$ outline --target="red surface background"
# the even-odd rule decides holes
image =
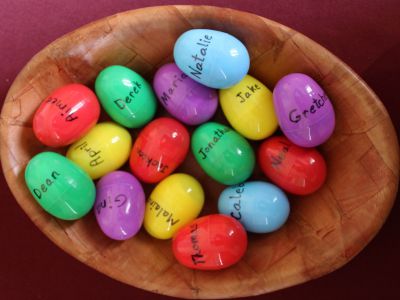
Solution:
[[[67,1],[43,0],[1,0],[0,5],[0,100],[2,105],[8,89],[17,74],[33,55],[55,39],[91,21],[122,11],[148,6],[168,4],[204,4],[228,7],[255,13],[294,28],[327,48],[352,67],[378,95],[388,109],[398,133],[400,129],[399,98],[400,64],[400,0],[363,1],[291,0],[269,1],[258,0],[242,1],[185,1],[71,0]],[[156,299],[169,299],[164,296],[152,294],[120,283],[84,265],[62,251],[42,234],[18,206],[9,190],[2,174],[0,180],[0,299],[144,299],[150,296]],[[400,271],[400,243],[398,231],[400,224],[400,204],[398,198],[389,218],[375,239],[353,260],[342,268],[322,278],[294,287],[252,299],[308,299],[316,297],[323,299],[400,299]]]

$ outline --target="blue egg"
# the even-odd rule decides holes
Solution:
[[[218,209],[221,214],[227,215],[232,217],[239,221],[245,228],[248,232],[259,233],[267,233],[272,232],[280,228],[286,221],[289,215],[290,209],[289,202],[284,192],[276,186],[270,183],[259,181],[254,181],[231,186],[225,189],[221,194],[218,201]]]
[[[233,36],[224,32],[206,29],[194,29],[185,32],[177,40],[174,47],[174,58],[177,65],[183,72],[194,80],[204,85],[212,88],[221,89],[227,88],[232,86],[239,82],[248,72],[250,64],[250,60],[248,52],[243,43]]]

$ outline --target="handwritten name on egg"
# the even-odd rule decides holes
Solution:
[[[169,104],[169,102],[174,95],[174,91],[179,87],[178,82],[182,82],[186,79],[189,78],[186,74],[182,73],[180,75],[174,74],[173,77],[172,83],[170,87],[166,88],[166,91],[163,91],[159,94],[161,94],[159,97],[164,105],[167,107]]]
[[[237,99],[238,98],[240,103],[243,103],[253,95],[259,90],[261,90],[261,87],[256,84],[252,85],[254,86],[248,86],[247,84],[246,89],[249,91],[241,91],[236,94]]]
[[[192,247],[193,252],[190,256],[194,265],[203,264],[205,263],[204,256],[202,253],[201,248],[199,244],[198,231],[198,223],[194,223],[190,225],[190,239]]]
[[[101,156],[101,150],[95,150],[90,147],[88,147],[88,142],[86,141],[82,141],[84,142],[80,143],[74,147],[75,150],[79,150],[78,149],[87,153],[90,158],[92,158],[89,163],[89,165],[93,167],[98,165],[104,162],[104,160]]]
[[[236,220],[240,220],[242,218],[241,211],[241,201],[242,195],[244,191],[244,183],[241,183],[234,187],[235,190],[235,194],[231,195],[229,195],[229,199],[231,199],[234,201],[233,206],[233,208],[234,210],[230,212],[230,216],[236,219]]]
[[[202,146],[198,151],[198,153],[202,155],[201,158],[201,159],[205,159],[207,158],[207,154],[205,153],[208,153],[213,150],[216,145],[225,134],[226,133],[232,130],[226,127],[222,128],[224,129],[218,128],[214,131],[214,135],[212,138],[212,140],[207,143],[207,146]]]
[[[51,186],[60,175],[61,174],[56,171],[52,171],[50,175],[50,177],[46,178],[44,183],[42,184],[40,184],[40,188],[33,188],[33,192],[37,197],[39,199],[43,198],[42,197],[42,193],[46,193],[49,187],[51,187]]]
[[[68,104],[62,102],[62,100],[54,97],[50,97],[44,102],[47,104],[53,105],[59,109],[60,110],[60,114],[61,116],[68,115],[65,117],[65,121],[70,122],[74,121],[74,120],[78,119],[78,116],[76,116],[75,112],[70,113],[72,108],[73,107],[69,107]]]
[[[168,223],[169,226],[173,226],[179,222],[179,219],[174,220],[173,218],[173,214],[168,211],[164,208],[158,203],[154,200],[151,198],[149,198],[148,207],[149,205],[149,209],[151,212],[154,208],[156,218],[159,218],[160,216],[165,219],[165,222]],[[161,214],[162,212],[162,216]]]
[[[192,53],[191,57],[193,58],[193,62],[194,66],[192,65],[188,65],[189,69],[191,70],[190,74],[198,79],[202,80],[201,79],[203,68],[203,64],[206,58],[208,46],[211,44],[212,36],[210,35],[204,34],[203,38],[200,38],[196,44],[196,45],[202,47],[198,49],[197,53],[193,55]]]
[[[126,108],[126,104],[129,104],[133,102],[139,93],[142,87],[142,84],[136,81],[132,81],[133,86],[132,84],[131,90],[127,96],[126,95],[124,99],[116,99],[113,101],[118,108],[122,110]]]
[[[166,168],[167,170],[169,166],[155,159],[150,157],[140,149],[137,149],[137,153],[141,159],[145,161],[147,167],[151,167],[149,166],[156,168],[158,172],[165,174]]]
[[[294,123],[297,123],[303,120],[308,117],[309,114],[314,114],[318,112],[318,109],[322,108],[327,101],[329,101],[328,97],[324,94],[317,94],[318,98],[312,98],[314,104],[312,104],[308,109],[304,109],[301,113],[298,109],[292,109],[289,113],[289,120]]]
[[[111,203],[117,204],[116,205],[116,207],[119,208],[125,205],[128,199],[126,195],[124,194],[119,194],[113,197],[112,197],[109,195],[108,195],[103,199],[98,202],[95,206],[96,212],[99,216],[100,215],[102,210],[103,209],[107,208],[112,209],[113,207]]]
[[[271,165],[275,170],[279,170],[286,158],[287,154],[292,146],[294,145],[287,140],[283,138],[276,141],[279,143],[280,149],[278,153],[272,153],[270,156],[271,161]],[[269,143],[273,141],[273,139],[269,139],[267,143],[262,144],[260,148],[260,159],[262,162],[264,158],[261,157],[262,153],[266,151],[269,151],[265,148],[269,146]]]

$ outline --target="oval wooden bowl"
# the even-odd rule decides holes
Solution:
[[[1,157],[4,173],[16,200],[36,225],[57,245],[82,262],[111,277],[136,287],[162,294],[187,298],[222,298],[257,295],[301,283],[328,273],[344,265],[365,247],[382,226],[392,206],[397,190],[399,171],[399,155],[397,138],[388,114],[379,99],[351,69],[325,49],[306,37],[282,25],[255,15],[224,8],[184,6],[164,6],[125,12],[94,22],[60,38],[38,53],[19,74],[9,91],[1,115]],[[96,75],[105,67],[112,64],[121,64],[130,67],[150,80],[159,66],[171,61],[174,42],[181,33],[192,28],[211,28],[231,33],[246,44],[251,56],[251,74],[263,82],[271,89],[280,78],[289,72],[302,72],[310,75],[320,83],[332,100],[337,116],[336,128],[333,137],[320,148],[327,160],[329,172],[327,182],[320,191],[308,197],[291,197],[292,211],[288,222],[280,231],[266,235],[250,235],[248,250],[244,258],[236,265],[223,271],[209,272],[189,270],[179,265],[173,258],[170,241],[154,240],[142,230],[136,237],[124,242],[113,241],[103,236],[92,213],[75,222],[60,221],[50,216],[42,210],[30,194],[24,183],[24,169],[30,158],[37,153],[49,149],[38,143],[32,132],[32,117],[39,104],[53,89],[70,82],[78,82],[92,86]],[[202,214],[216,212],[216,202],[223,187],[205,176],[190,155],[180,170],[193,174],[203,183],[206,192],[207,202]],[[254,178],[263,178],[257,169]]]

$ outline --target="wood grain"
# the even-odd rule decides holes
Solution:
[[[304,282],[331,272],[345,264],[361,251],[378,232],[390,211],[397,192],[399,175],[399,153],[397,137],[387,112],[377,97],[351,69],[324,48],[292,29],[258,16],[229,9],[203,6],[163,6],[124,12],[92,23],[66,35],[55,41],[32,58],[15,80],[7,95],[1,114],[1,162],[6,179],[18,203],[36,225],[58,246],[82,262],[111,277],[136,287],[163,294],[186,298],[223,298],[247,296],[265,293]],[[220,30],[233,34],[245,43],[252,59],[250,73],[271,88],[284,75],[291,72],[304,72],[313,77],[326,91],[333,103],[337,118],[336,129],[331,139],[320,148],[328,163],[328,180],[319,192],[306,197],[290,197],[292,210],[288,223],[280,231],[267,235],[250,235],[248,251],[241,262],[226,270],[214,272],[192,271],[177,264],[172,255],[170,241],[157,241],[143,231],[128,241],[118,242],[107,239],[100,231],[92,213],[74,223],[56,220],[44,212],[29,193],[24,182],[24,170],[29,159],[38,152],[50,149],[37,142],[32,131],[32,116],[39,103],[54,89],[69,82],[80,82],[91,87],[98,72],[108,65],[121,64],[130,67],[150,80],[159,66],[171,61],[174,42],[181,33],[191,28],[207,28]],[[202,182],[206,191],[207,201],[203,214],[215,212],[218,195],[222,188],[204,175],[190,155],[179,170],[193,174]],[[262,178],[257,169],[253,178]],[[225,122],[219,111],[217,120]]]

